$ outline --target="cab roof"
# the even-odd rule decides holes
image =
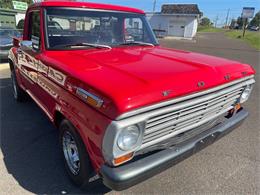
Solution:
[[[86,2],[82,2],[70,0],[57,0],[53,1],[49,0],[45,0],[45,1],[35,3],[30,6],[30,8],[41,7],[67,7],[80,8],[99,9],[104,10],[108,10],[119,11],[136,13],[140,14],[144,14],[146,13],[142,10],[139,10],[139,9],[121,6],[119,6],[108,4],[94,3]]]

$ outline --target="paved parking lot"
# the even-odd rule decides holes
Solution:
[[[116,192],[110,191],[102,185],[98,184],[91,190],[87,191],[83,191],[73,186],[70,182],[64,170],[60,153],[58,149],[57,132],[39,108],[32,101],[21,104],[16,103],[12,98],[11,88],[8,70],[4,64],[0,64],[1,120],[0,136],[1,140],[0,163],[0,194],[65,194],[102,193],[115,194]],[[239,128],[216,143],[177,165],[158,175],[140,184],[120,193],[121,194],[181,194],[260,194],[260,108],[260,86],[258,81],[250,100],[246,106],[250,113],[250,118]],[[161,40],[162,45],[175,48],[199,52],[241,61],[252,65],[258,72],[256,79],[259,81],[259,71],[260,53],[256,51],[243,42],[227,38],[221,33],[204,33],[198,35],[197,42],[169,40]]]

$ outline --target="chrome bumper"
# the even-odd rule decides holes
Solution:
[[[104,165],[101,167],[100,174],[103,179],[103,183],[108,187],[112,189],[120,191],[126,189],[143,181],[161,172],[185,159],[209,145],[213,143],[233,130],[240,125],[248,117],[248,113],[244,108],[237,113],[233,116],[224,122],[212,128],[207,130],[200,134],[182,143],[156,153],[138,160],[128,163],[119,167],[111,167]]]

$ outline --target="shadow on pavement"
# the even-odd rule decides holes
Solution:
[[[18,103],[12,98],[11,83],[10,79],[0,79],[1,117],[1,126],[0,130],[1,144],[1,148],[4,158],[4,162],[9,174],[11,174],[24,189],[36,194],[84,194],[88,193],[95,194],[103,194],[109,191],[100,181],[96,182],[90,191],[80,189],[71,184],[63,166],[62,157],[58,147],[58,133],[53,125],[52,125],[44,114],[33,101],[29,101],[22,103]]]
[[[0,57],[0,63],[8,63],[8,59],[1,59]]]

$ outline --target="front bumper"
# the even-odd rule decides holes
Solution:
[[[143,181],[161,172],[172,166],[185,159],[209,145],[213,143],[239,126],[248,117],[248,113],[244,108],[223,123],[216,126],[182,143],[156,153],[141,159],[119,167],[111,167],[104,165],[101,167],[100,174],[103,179],[103,183],[108,187],[115,190],[122,190],[126,189]]]

